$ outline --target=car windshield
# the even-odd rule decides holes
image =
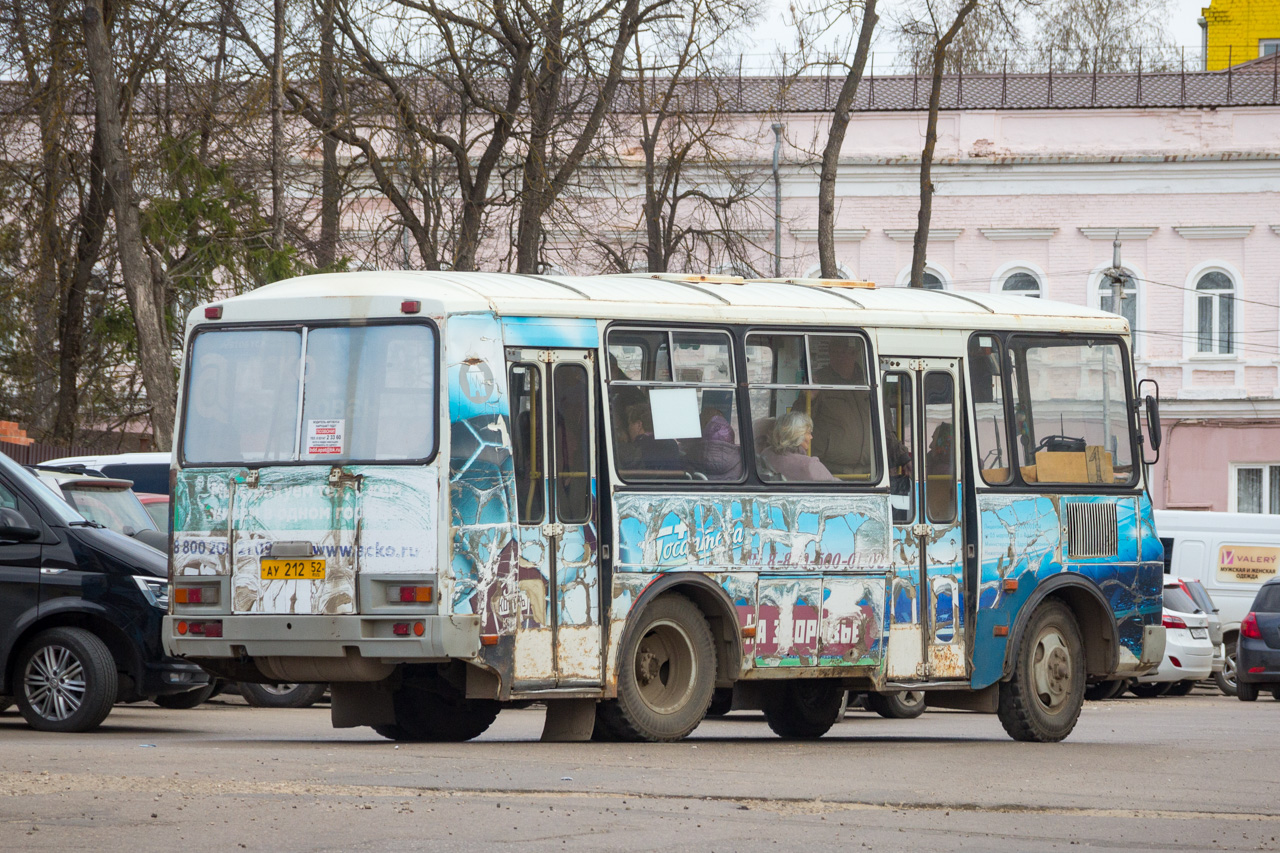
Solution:
[[[1251,608],[1255,612],[1274,613],[1280,613],[1280,584],[1269,584],[1264,585],[1259,591]]]
[[[214,330],[200,333],[192,340],[183,417],[183,460],[188,464],[263,464],[309,461],[331,464],[353,461],[384,462],[424,460],[434,451],[436,348],[434,328],[424,324],[390,325],[311,328]]]
[[[83,517],[64,501],[58,500],[45,484],[29,471],[3,454],[0,454],[0,467],[7,476],[26,485],[31,500],[39,504],[43,514],[47,511],[46,521],[54,519],[63,524],[69,524],[85,521]]]
[[[1163,593],[1163,606],[1167,609],[1182,613],[1196,613],[1199,609],[1191,597],[1178,586],[1165,586]]]
[[[143,506],[158,530],[167,530],[169,523],[169,502],[166,500],[146,503]]]
[[[84,488],[77,483],[63,483],[62,488],[68,503],[89,520],[121,533],[157,529],[132,490],[122,489]]]

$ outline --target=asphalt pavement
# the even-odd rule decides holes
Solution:
[[[686,742],[670,744],[539,744],[543,713],[536,708],[504,711],[484,737],[466,744],[395,744],[366,729],[332,730],[327,707],[293,710],[252,709],[235,696],[218,698],[192,711],[168,711],[149,704],[116,707],[100,731],[81,736],[32,732],[13,709],[0,715],[0,850],[9,851],[73,850],[184,851],[621,850],[761,851],[765,849],[1036,850],[1092,848],[1135,850],[1280,850],[1280,702],[1267,697],[1251,705],[1200,689],[1189,697],[1087,703],[1074,734],[1060,745],[1011,742],[994,716],[932,710],[915,720],[888,720],[857,710],[817,742],[785,741],[773,736],[758,713],[742,712],[704,722]]]

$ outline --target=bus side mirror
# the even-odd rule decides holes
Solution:
[[[1149,465],[1154,464],[1159,460],[1159,453],[1162,443],[1162,433],[1159,409],[1159,392],[1158,383],[1150,379],[1144,379],[1139,384],[1139,393],[1143,398],[1145,407],[1147,434],[1147,442],[1155,453],[1155,459],[1149,460],[1143,459],[1144,463]],[[1145,393],[1149,384],[1151,393]]]

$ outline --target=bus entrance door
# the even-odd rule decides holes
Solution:
[[[890,631],[887,672],[890,681],[963,679],[968,673],[963,602],[963,526],[960,519],[959,434],[962,422],[958,415],[958,360],[937,358],[886,357],[881,359],[894,531],[893,577],[890,584]]]
[[[520,610],[517,620],[513,684],[517,690],[601,686],[603,674],[594,435],[595,411],[594,352],[583,350],[536,350],[508,349],[511,397],[511,437],[516,480],[519,554],[515,583]]]

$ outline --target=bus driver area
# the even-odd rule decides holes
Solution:
[[[779,735],[816,738],[833,724],[844,691],[926,690],[930,704],[995,712],[1015,739],[1059,741],[1074,727],[1086,683],[1148,671],[1162,658],[1161,553],[1144,487],[1138,398],[1123,318],[1019,297],[841,288],[803,280],[745,282],[694,276],[559,278],[453,273],[364,273],[314,276],[276,283],[191,316],[178,438],[172,578],[176,586],[216,586],[217,594],[173,604],[166,641],[172,650],[237,680],[331,681],[335,726],[369,725],[393,740],[464,740],[482,733],[506,702],[546,701],[551,736],[674,741],[698,726],[716,690],[732,692],[734,707],[759,707]],[[310,577],[274,577],[275,562],[319,563]],[[174,621],[217,622],[215,633],[178,635]],[[427,600],[401,597],[404,588],[430,590]]]

